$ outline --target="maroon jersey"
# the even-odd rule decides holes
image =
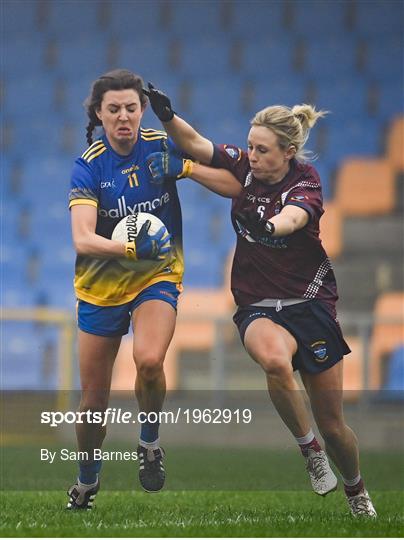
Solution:
[[[291,160],[290,170],[284,179],[273,185],[266,184],[254,178],[251,172],[247,154],[237,147],[229,145],[215,146],[211,165],[215,167],[229,169],[243,185],[242,193],[232,201],[232,223],[237,235],[237,244],[232,269],[231,287],[237,305],[243,306],[255,303],[265,299],[288,299],[292,298],[319,299],[327,303],[335,315],[335,303],[338,297],[335,277],[330,262],[319,237],[319,221],[323,213],[321,184],[317,171],[310,165]],[[294,205],[305,209],[310,217],[308,224],[303,228],[288,236],[273,238],[269,235],[256,238],[236,219],[235,214],[254,211],[267,220],[279,213],[285,205]]]

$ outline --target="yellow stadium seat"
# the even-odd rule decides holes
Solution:
[[[392,124],[389,130],[387,137],[387,157],[392,166],[395,171],[404,172],[404,115],[395,119]]]
[[[224,283],[222,288],[215,289],[195,288],[186,288],[179,298],[177,323],[174,335],[166,356],[164,365],[167,389],[172,390],[177,388],[178,384],[177,358],[181,351],[188,350],[207,351],[211,349],[215,342],[217,327],[213,319],[222,318],[231,321],[231,316],[235,309],[233,298],[230,289],[230,275],[233,252],[228,255],[224,271]],[[132,355],[132,339],[123,339],[114,367],[112,386],[112,390],[133,390],[136,371]],[[229,340],[233,339],[234,331],[233,327],[229,325],[223,337]]]
[[[338,173],[336,192],[336,201],[343,215],[348,215],[366,216],[390,213],[393,209],[395,204],[395,180],[391,164],[385,159],[351,159],[344,162]]]
[[[320,237],[327,254],[332,258],[337,258],[342,250],[342,217],[341,212],[337,204],[330,201],[324,204],[324,213],[320,222]]]
[[[387,355],[391,353],[395,347],[404,341],[404,292],[390,292],[382,294],[377,300],[374,309],[375,323],[371,340],[371,350],[370,383],[371,389],[379,389],[382,383],[384,370],[383,361]],[[395,321],[391,323],[387,322],[390,319]]]

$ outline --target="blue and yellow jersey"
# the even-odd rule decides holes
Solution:
[[[172,255],[168,264],[166,260],[149,272],[138,273],[125,269],[114,259],[104,259],[81,255],[77,256],[74,282],[77,298],[101,306],[114,306],[128,302],[146,287],[160,281],[170,281],[181,285],[184,268],[183,259],[181,211],[175,181],[169,180],[159,185],[151,182],[151,176],[146,163],[146,158],[150,153],[162,151],[162,141],[166,141],[169,148],[175,147],[163,131],[140,128],[137,141],[131,153],[127,156],[121,156],[112,149],[105,135],[94,142],[75,162],[71,179],[71,188],[69,198],[69,208],[81,204],[92,205],[97,208],[97,218],[96,233],[106,238],[111,238],[114,227],[125,216],[138,212],[146,212],[156,215],[165,225],[171,235]]]

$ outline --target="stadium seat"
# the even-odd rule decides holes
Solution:
[[[387,157],[394,170],[398,172],[404,172],[404,116],[396,118],[391,125],[388,132],[387,137]]]
[[[368,83],[364,80],[357,77],[352,78],[345,78],[335,81],[323,81],[317,85],[315,108],[330,111],[330,115],[326,121],[330,123],[334,122],[339,119],[351,118],[359,118],[361,122],[363,118],[367,116],[367,99]]]
[[[400,77],[397,73],[396,76],[393,80],[386,80],[380,81],[377,87],[378,89],[379,98],[376,111],[377,117],[385,123],[390,122],[395,116],[404,114],[404,90],[403,83],[399,84]],[[403,73],[400,80],[404,80],[404,75]]]
[[[162,6],[163,2],[152,2],[145,0],[136,0],[136,2],[132,2],[125,0],[114,0],[111,5],[108,15],[108,21],[109,25],[106,31],[115,39],[119,39],[123,36],[138,35],[146,39],[151,37],[157,40],[165,34],[164,27],[161,23],[160,10]]]
[[[403,49],[404,45],[403,24],[401,20],[401,31],[396,31],[392,27],[388,33],[369,39],[367,46],[367,50],[365,66],[365,74],[368,79],[372,80],[388,82],[396,84],[399,89],[401,85],[401,97],[402,95],[403,68]]]
[[[263,2],[259,0],[251,0],[248,2],[243,2],[239,1],[228,4],[229,6],[230,31],[233,36],[243,38],[248,40],[253,38],[253,36],[261,35],[265,34],[283,37],[285,30],[283,22],[284,10],[284,2],[278,0],[274,0],[270,2]]]
[[[382,1],[365,1],[356,3],[357,14],[356,15],[356,32],[361,36],[372,38],[379,36],[383,38],[392,34],[402,32],[403,26],[403,8],[401,3],[394,0],[386,0]]]
[[[243,75],[249,80],[258,80],[266,83],[268,87],[280,82],[278,74],[282,71],[285,89],[294,87],[293,59],[293,55],[295,43],[286,35],[282,36],[272,35],[265,33],[263,37],[257,37],[253,40],[245,38],[241,52],[241,64]],[[268,96],[271,103],[279,103],[272,98],[272,93],[268,92]],[[290,76],[293,80],[289,81]]]
[[[5,41],[9,42],[12,39],[19,39],[23,36],[34,34],[38,28],[39,2],[28,2],[25,0],[3,0],[1,4],[1,14],[2,22],[1,29],[2,33],[6,39],[2,43],[2,48]],[[3,50],[2,59],[2,63],[6,59],[6,55]],[[15,66],[19,68],[21,66]]]
[[[338,172],[336,190],[336,201],[344,215],[368,216],[388,213],[393,210],[395,202],[395,183],[392,169],[388,161],[383,159],[351,159],[345,161]]]
[[[341,39],[339,35],[326,36],[320,40],[308,39],[305,44],[306,48],[304,70],[304,74],[312,80],[320,83],[328,81],[336,81],[349,78],[354,79],[357,77],[356,58],[356,39],[344,33],[344,39]]]
[[[328,255],[331,259],[336,258],[341,254],[343,241],[342,238],[342,217],[341,212],[337,204],[333,201],[329,201],[324,204],[324,213],[320,222],[320,237],[324,247]]]
[[[357,400],[363,390],[363,366],[364,362],[363,353],[363,344],[360,338],[353,336],[346,336],[345,339],[351,349],[351,353],[344,359],[343,378],[344,400],[351,402]]]
[[[97,46],[94,46],[94,37],[89,34],[76,37],[71,35],[69,40],[57,40],[57,63],[53,72],[61,78],[74,81],[82,77],[87,80],[90,76],[92,80],[94,80],[110,69],[108,53],[109,43],[106,39],[105,35],[100,34],[97,40]]]
[[[171,35],[180,36],[187,40],[188,45],[191,45],[193,40],[201,36],[212,38],[221,34],[223,30],[221,23],[221,2],[212,1],[204,2],[184,2],[181,0],[173,0],[170,2],[171,14],[169,29]]]
[[[404,342],[394,350],[388,360],[385,380],[382,389],[384,391],[393,392],[392,397],[398,397],[402,399],[404,398]]]
[[[326,135],[325,147],[320,158],[324,159],[335,167],[339,166],[343,160],[348,158],[377,157],[381,152],[381,131],[382,127],[380,122],[377,118],[357,117],[353,113],[353,118],[345,117],[338,109],[331,112],[330,116],[323,121],[327,128]]]
[[[377,300],[374,309],[375,322],[371,339],[371,358],[370,383],[372,389],[379,389],[384,379],[385,367],[384,361],[386,356],[391,353],[396,346],[404,342],[404,292],[388,292],[380,296]]]
[[[300,1],[291,3],[293,7],[293,23],[292,28],[297,34],[310,33],[317,37],[334,33],[338,35],[345,33],[345,18],[347,3],[342,1],[324,2],[316,0],[298,0]]]
[[[25,77],[31,76],[36,77],[44,72],[45,66],[45,62],[46,40],[28,32],[25,36],[20,34],[2,40],[2,48],[1,67],[2,75],[7,81],[12,80],[20,80],[23,73]],[[32,2],[24,2],[24,4],[35,4]]]
[[[18,322],[2,321],[2,332],[6,339],[1,339],[2,375],[1,385],[3,390],[20,390],[27,389],[36,390],[56,388],[57,382],[57,371],[52,363],[57,359],[53,358],[46,358],[45,350],[45,346],[47,339],[44,335],[44,328],[31,322]]]
[[[47,25],[47,31],[50,36],[64,39],[66,37],[71,39],[73,35],[77,38],[84,36],[101,34],[100,27],[99,14],[101,2],[92,1],[86,2],[78,2],[75,0],[63,0],[63,2],[49,2],[49,11]]]

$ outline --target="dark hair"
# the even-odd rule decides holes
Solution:
[[[88,144],[92,145],[92,134],[95,127],[102,125],[102,123],[95,112],[100,109],[102,100],[105,93],[110,90],[118,90],[133,89],[138,93],[142,108],[147,104],[147,98],[143,92],[143,81],[141,77],[131,71],[123,69],[116,69],[103,75],[93,82],[90,94],[83,104],[89,118],[89,122],[86,129],[86,136]]]

